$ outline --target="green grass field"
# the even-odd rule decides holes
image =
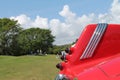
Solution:
[[[58,71],[55,66],[59,61],[60,60],[56,59],[56,56],[52,55],[49,55],[45,56],[23,56],[19,57],[7,56],[0,56],[0,80],[54,80],[54,77],[57,75]]]

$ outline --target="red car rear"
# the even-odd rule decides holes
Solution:
[[[58,75],[55,80],[120,80],[120,25],[118,24],[112,24],[100,23],[98,24],[91,24],[86,27],[79,38],[75,45],[70,48],[69,50],[64,50],[66,51],[61,52],[61,59],[64,60],[64,61],[56,65],[56,67],[60,69],[60,71]]]

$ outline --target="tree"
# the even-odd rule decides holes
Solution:
[[[54,40],[54,36],[52,35],[50,30],[48,29],[32,28],[23,30],[17,22],[17,21],[9,19],[10,18],[3,18],[1,19],[0,20],[0,55],[13,55],[17,56],[21,55],[34,53],[38,53],[40,52],[44,54],[44,53],[48,53],[49,52],[49,48],[52,47],[52,44]]]
[[[50,53],[53,54],[58,54],[58,52],[66,50],[68,47],[69,49],[72,44],[66,44],[64,45],[55,45],[51,48],[50,49]]]
[[[49,47],[52,47],[52,44],[54,40],[54,36],[52,35],[50,30],[46,29],[35,28],[31,28],[29,29],[23,30],[19,35],[17,38],[18,44],[20,46],[21,52],[20,50],[21,54],[27,54],[25,53],[30,54],[36,54],[42,52],[42,54],[47,53],[48,53],[49,49]]]
[[[4,18],[0,19],[0,54],[6,55],[10,55],[11,54],[12,56],[13,52],[12,53],[13,49],[12,48],[17,44],[13,44],[14,40],[14,39],[16,36],[17,34],[18,36],[19,31],[23,28],[20,28],[20,26],[17,22],[17,21],[9,19],[10,18]]]

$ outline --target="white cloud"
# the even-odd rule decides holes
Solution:
[[[111,11],[112,21],[110,22],[115,23],[120,23],[120,4],[119,0],[114,0],[112,4],[112,6],[110,10]]]
[[[43,18],[39,16],[37,16],[35,20],[36,21],[33,21],[31,26],[34,27],[47,28],[48,28],[48,19],[47,18]]]
[[[64,9],[60,12],[59,13],[61,16],[69,20],[73,20],[76,16],[76,14],[71,11],[70,10],[68,5],[66,5],[62,8]]]
[[[33,21],[31,18],[24,14],[23,14],[21,15],[20,15],[16,17],[10,17],[10,19],[18,20],[18,23],[21,24],[21,27],[25,28],[25,29],[33,27],[45,28],[48,29],[48,19],[47,18],[43,18],[39,16],[36,16],[35,20]]]
[[[22,14],[16,17],[12,17],[14,16],[10,17],[10,19],[18,20],[18,23],[21,24],[22,27],[27,28],[30,26],[31,21],[30,17],[29,17],[24,14]]]
[[[56,39],[55,44],[60,44],[69,43],[73,42],[76,38],[78,38],[81,32],[86,25],[93,23],[105,22],[108,23],[120,23],[120,4],[119,0],[113,0],[113,3],[111,4],[111,8],[103,14],[97,14],[91,13],[88,15],[77,16],[76,13],[72,12],[69,7],[70,6],[66,5],[64,6],[62,11],[59,12],[59,15],[64,18],[64,22],[63,22],[58,19],[51,19],[49,22],[47,18],[43,18],[39,16],[36,16],[35,20],[33,20],[29,17],[23,14],[16,17],[11,17],[11,19],[13,19],[18,20],[18,21],[22,26],[22,27],[26,28],[35,27],[45,28],[49,29],[48,28],[52,30],[52,34],[56,36]]]

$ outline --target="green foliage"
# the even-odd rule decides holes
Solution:
[[[65,45],[55,45],[51,48],[50,49],[51,53],[50,51],[51,54],[56,54],[61,51],[63,51],[67,48],[70,48],[71,44],[67,44]]]
[[[18,36],[17,39],[19,47],[20,45],[21,53],[24,54],[39,54],[41,50],[42,55],[43,54],[48,53],[49,48],[52,47],[52,44],[54,40],[54,36],[51,35],[51,31],[47,29],[34,28],[30,28],[30,29],[23,30]]]
[[[32,54],[30,53],[35,54],[35,53],[37,54],[41,52],[42,54],[49,53],[49,48],[52,47],[52,44],[54,40],[54,36],[52,35],[50,30],[48,29],[32,28],[24,30],[23,30],[17,22],[17,21],[12,20],[7,18],[3,18],[1,19],[0,20],[0,55],[11,55],[20,56],[18,55]]]
[[[18,36],[19,32],[22,28],[19,27],[19,24],[17,24],[17,21],[11,20],[7,18],[2,18],[4,19],[0,19],[0,54],[8,55],[12,55],[13,49],[15,45],[14,43],[13,45],[14,39],[16,36],[17,34]]]
[[[65,50],[66,48],[71,46],[71,44],[63,45],[54,45],[53,47],[54,38],[56,38],[52,35],[50,30],[48,29],[32,28],[23,30],[17,22],[17,21],[6,18],[2,18],[1,20],[0,18],[0,55],[12,55],[16,56],[30,54],[37,54],[35,55],[44,54],[56,54],[60,51]]]

